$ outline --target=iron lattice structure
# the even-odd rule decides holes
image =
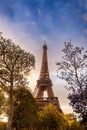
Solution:
[[[50,103],[51,103],[56,106],[59,111],[62,112],[62,110],[61,110],[58,98],[59,97],[55,97],[53,92],[51,79],[50,79],[48,67],[47,52],[47,46],[45,43],[43,46],[43,51],[42,62],[40,74],[38,81],[37,79],[37,84],[35,90],[34,91],[34,95],[36,99],[39,103],[39,108],[42,109],[44,109],[42,108],[46,106]],[[47,93],[47,97],[44,97],[44,91],[48,92]]]

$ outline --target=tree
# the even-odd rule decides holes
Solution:
[[[65,43],[65,46],[63,50],[62,50],[64,54],[63,58],[62,56],[62,60],[61,62],[57,62],[58,72],[58,77],[65,80],[67,82],[67,86],[66,86],[69,92],[68,99],[70,100],[70,104],[73,108],[74,111],[78,113],[79,113],[82,118],[87,117],[87,51],[85,51],[83,47],[75,47],[70,43],[72,42],[67,42],[69,43]],[[86,121],[87,123],[87,118]]]
[[[3,111],[5,103],[5,99],[3,91],[0,89],[0,116],[3,112]]]
[[[85,124],[86,122],[87,124],[87,107],[83,97],[82,94],[78,93],[73,93],[68,95],[68,99],[70,99],[70,104],[73,108],[76,113],[80,113],[79,117],[83,119],[82,120],[81,122]],[[87,100],[87,90],[83,89],[85,90],[83,91],[85,95],[85,96]]]
[[[3,38],[4,37],[0,36],[0,86],[4,91],[8,93],[9,97],[9,112],[8,123],[7,130],[11,130],[12,121],[13,113],[13,89],[16,87],[22,86],[26,86],[27,82],[26,78],[24,76],[29,73],[34,66],[35,64],[35,59],[33,55],[27,52],[26,52],[19,47],[19,46],[14,44],[11,40]]]
[[[84,130],[80,124],[79,122],[75,121],[73,122],[72,123],[70,127],[70,130]]]
[[[0,122],[0,130],[6,130],[6,123],[1,121]]]
[[[35,123],[37,119],[38,104],[37,103],[33,96],[30,92],[28,88],[22,87],[15,89],[14,92],[14,101],[13,116],[13,126],[20,130],[20,128],[27,128],[34,127]]]
[[[37,114],[39,114],[39,119],[37,124],[39,125],[37,125],[38,129],[49,130],[57,130],[58,129],[59,130],[61,127],[62,125],[62,129],[64,124],[64,119],[62,114],[58,112],[58,111],[54,105],[50,104],[47,106]]]

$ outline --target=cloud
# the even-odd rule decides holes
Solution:
[[[36,22],[32,21],[29,23],[33,26],[37,25],[36,24]]]
[[[85,4],[85,9],[87,9],[87,0]]]
[[[87,22],[87,13],[86,13],[82,15],[82,18],[86,24]]]
[[[87,28],[86,29],[85,27],[84,32],[87,36]]]
[[[41,9],[38,9],[37,11],[40,16],[42,15],[42,13]]]
[[[30,32],[28,32],[26,31],[24,25],[26,24],[24,23],[20,24],[20,22],[15,22],[14,24],[11,20],[10,22],[6,17],[0,15],[0,32],[2,32],[4,37],[9,38],[7,39],[12,39],[12,41],[16,44],[20,45],[21,47],[21,48],[25,49],[25,50],[30,52],[36,56],[37,58],[39,54],[37,53],[41,52],[37,49],[41,48],[38,46],[40,46],[37,41],[38,40],[34,39],[35,38],[31,36]]]

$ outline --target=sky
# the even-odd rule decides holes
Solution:
[[[87,38],[87,0],[0,0],[0,32],[4,33],[3,34],[3,37],[10,39],[16,44],[20,45],[21,48],[32,53],[35,57],[36,61],[35,70],[34,70],[30,73],[29,80],[30,84],[29,85],[33,92],[36,84],[36,81],[39,77],[40,69],[41,65],[42,51],[42,47],[45,40],[48,47],[48,62],[50,77],[52,81],[53,85],[53,90],[55,94],[59,99],[60,104],[63,111],[66,113],[72,112],[72,110],[69,105],[69,102],[67,98],[68,93],[64,86],[65,86],[65,82],[59,79],[58,79],[56,70],[57,70],[56,62],[61,60],[62,55],[61,50],[62,50],[64,46],[64,42],[66,42],[72,40],[72,44],[76,46],[82,46],[87,49],[87,42],[86,44]]]

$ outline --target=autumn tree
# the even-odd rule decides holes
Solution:
[[[37,125],[38,129],[43,130],[61,130],[59,129],[63,128],[64,124],[64,119],[62,114],[58,112],[57,108],[53,105],[51,104],[50,104],[47,106],[37,114],[39,114],[39,117]]]
[[[9,103],[9,112],[8,123],[7,130],[11,130],[12,123],[13,111],[13,88],[21,86],[26,86],[27,81],[25,77],[25,75],[29,73],[34,66],[35,64],[35,59],[33,55],[28,52],[27,52],[22,49],[17,45],[14,44],[11,40],[3,38],[4,37],[0,36],[0,86],[4,91],[8,93],[10,102]]]
[[[2,90],[0,88],[0,115],[4,112],[4,108],[6,100],[4,94]]]
[[[6,123],[1,121],[0,122],[0,130],[6,130]]]
[[[37,117],[38,105],[36,101],[31,93],[28,88],[22,87],[18,87],[20,88],[16,88],[14,91],[14,100],[13,115],[13,126],[17,128],[17,130],[20,130],[22,128],[27,128],[34,127],[35,123],[37,119]]]
[[[66,87],[69,92],[68,99],[70,100],[70,104],[73,108],[74,111],[80,115],[84,120],[84,117],[86,122],[87,122],[87,118],[86,120],[87,114],[87,51],[85,51],[83,47],[75,47],[70,43],[72,42],[67,42],[69,43],[65,43],[64,49],[62,51],[64,54],[61,61],[59,62],[57,62],[58,72],[57,70],[58,74],[58,77],[65,80],[67,83]]]

